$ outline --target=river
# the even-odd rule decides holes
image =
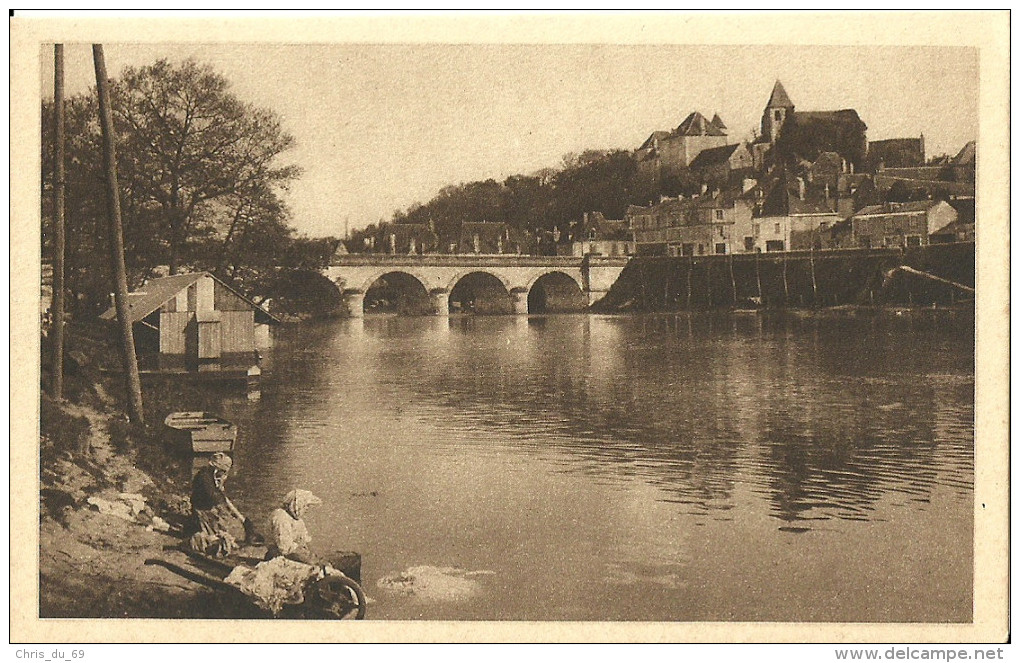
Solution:
[[[260,523],[289,488],[307,488],[324,500],[306,517],[317,551],[359,550],[371,619],[967,622],[972,620],[974,396],[974,320],[935,312],[885,313],[859,316],[725,313],[670,316],[518,316],[423,318],[381,316],[283,327],[278,331],[260,401],[225,406],[241,428],[231,494]]]

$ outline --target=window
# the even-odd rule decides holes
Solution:
[[[774,224],[774,234],[780,234],[781,232],[781,224],[777,222],[777,223]]]
[[[754,236],[758,236],[760,233],[760,224],[758,223],[754,223],[753,226],[753,232]]]
[[[784,246],[784,242],[781,240],[767,240],[766,243],[766,252],[773,252],[780,251],[780,252],[785,250]]]
[[[699,243],[698,246],[698,255],[703,255],[704,253],[704,248],[703,244]]]
[[[588,232],[588,241],[592,241],[596,240],[596,234],[597,236],[596,229],[594,228],[590,228]]]
[[[715,254],[726,254],[726,243],[715,243]]]
[[[715,212],[715,219],[720,220],[724,219],[724,211],[721,209],[716,209]]]
[[[684,256],[692,256],[694,253],[694,243],[683,243],[681,247],[681,254]]]
[[[906,246],[910,247],[914,247],[921,246],[921,237],[918,235],[911,235],[906,237]]]
[[[754,238],[750,236],[744,236],[744,248],[746,252],[750,252],[754,250]]]
[[[782,112],[781,110],[778,110],[774,111],[774,118],[777,122],[782,120]]]
[[[724,235],[724,228],[723,226],[719,226],[718,229],[718,233],[720,237],[723,237]]]

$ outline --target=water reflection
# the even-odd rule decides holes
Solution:
[[[868,518],[874,502],[890,490],[920,501],[944,474],[948,484],[966,492],[972,483],[973,380],[967,376],[966,330],[952,344],[919,342],[914,334],[927,331],[914,320],[891,328],[886,320],[840,321],[740,315],[620,318],[576,316],[497,318],[463,317],[450,320],[448,337],[426,329],[417,352],[426,360],[413,360],[394,349],[372,356],[382,374],[406,373],[402,381],[416,407],[435,410],[464,433],[455,442],[485,444],[485,430],[499,429],[519,449],[564,450],[566,471],[643,477],[664,490],[664,499],[687,505],[694,510],[727,510],[734,483],[746,482],[769,498],[774,516],[783,521]],[[369,334],[390,344],[416,325],[407,320],[369,321]],[[927,380],[929,370],[961,371]]]
[[[251,513],[268,513],[280,494],[300,483],[334,505],[313,524],[328,542],[371,552],[365,573],[381,576],[419,565],[495,571],[489,582],[500,584],[478,605],[427,613],[434,618],[762,618],[832,618],[917,619],[919,607],[940,606],[937,618],[968,619],[968,540],[949,543],[938,538],[970,532],[973,473],[973,331],[967,320],[881,316],[833,319],[784,315],[697,314],[674,316],[367,317],[284,329],[272,354],[261,401],[229,413],[241,426],[235,491]],[[941,573],[947,599],[941,603],[904,591],[902,602],[862,595],[844,612],[816,593],[826,583],[801,581],[790,559],[847,565],[861,545],[877,549],[905,532],[911,560],[925,559],[930,550],[949,551],[951,559],[934,559],[917,574]],[[848,573],[843,591],[908,583],[912,573],[879,564]],[[771,612],[752,609],[740,599],[746,582],[778,597]],[[651,603],[638,613],[619,612],[622,594],[640,586]],[[425,615],[390,604],[388,616],[405,618]],[[835,543],[811,538],[835,531],[855,533]],[[556,587],[538,614],[530,600]],[[946,533],[930,526],[932,517],[947,525]],[[776,564],[787,564],[786,576],[775,578]]]

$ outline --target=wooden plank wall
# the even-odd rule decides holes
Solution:
[[[255,348],[254,327],[254,312],[249,308],[245,310],[226,310],[222,312],[220,326],[222,342],[221,347],[223,354],[247,352],[253,352]]]
[[[160,318],[160,349],[163,354],[170,354],[185,355],[187,347],[186,329],[194,314],[188,311],[180,311],[178,312],[162,312]]]

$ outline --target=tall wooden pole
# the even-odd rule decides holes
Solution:
[[[63,44],[54,44],[54,122],[55,130],[53,155],[54,159],[53,217],[54,237],[53,254],[52,343],[52,381],[51,388],[53,399],[62,400],[63,381],[64,321],[65,316],[64,279],[65,230],[64,226],[65,188],[65,137],[64,114],[64,75]]]
[[[128,297],[121,216],[116,164],[115,139],[108,80],[102,44],[93,44],[93,54],[99,100],[99,109],[103,141],[104,167],[106,178],[108,222],[116,310],[121,332],[122,344],[122,358],[126,379],[130,421],[144,425],[144,419],[141,388],[131,322],[128,316]]]

